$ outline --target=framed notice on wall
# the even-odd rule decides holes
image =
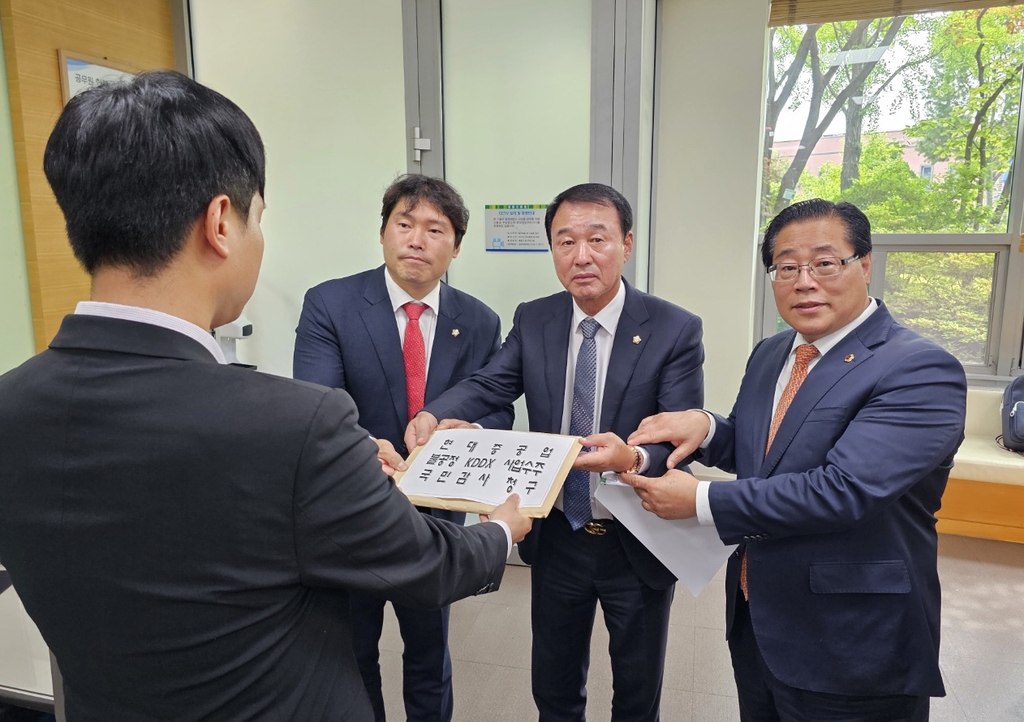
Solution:
[[[485,228],[487,243],[485,250],[489,252],[549,252],[544,221],[547,204],[514,204],[512,205],[485,205]]]
[[[65,104],[78,93],[106,82],[128,79],[137,74],[137,70],[107,59],[58,49],[58,55],[63,102]]]

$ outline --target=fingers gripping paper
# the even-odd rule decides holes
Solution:
[[[435,432],[427,443],[410,453],[407,471],[395,473],[395,478],[403,492],[417,505],[456,511],[489,513],[512,493],[518,493],[521,500],[520,510],[525,516],[538,518],[547,517],[575,458],[582,448],[577,437],[549,434],[482,429],[453,429]]]

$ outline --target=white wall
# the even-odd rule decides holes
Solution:
[[[0,38],[0,374],[14,367],[34,354],[34,337],[19,200],[6,70],[2,42]]]
[[[501,315],[503,334],[508,332],[517,304],[562,290],[549,253],[485,252],[484,206],[488,204],[545,204],[565,188],[589,181],[591,0],[523,0],[513,3],[502,0],[442,0],[446,177],[462,194],[472,215],[461,253],[448,272],[451,284],[481,299]]]
[[[515,308],[521,303],[563,290],[555,273],[550,253],[485,252],[484,206],[490,204],[546,204],[565,188],[589,181],[591,49],[591,0],[522,0],[513,4],[502,0],[442,0],[446,177],[462,194],[472,217],[461,251],[449,270],[449,283],[486,303],[501,316],[503,335],[510,330]],[[528,428],[525,400],[517,401],[515,429]]]
[[[707,360],[705,366],[706,408],[728,414],[736,395],[753,339],[754,280],[762,272],[756,260],[758,198],[769,0],[731,0],[727,23],[723,22],[722,5],[701,0],[663,0],[659,48],[655,192],[652,292],[697,313],[704,321]]]
[[[254,336],[239,344],[239,356],[264,371],[290,376],[294,333],[306,289],[322,281],[374,267],[383,261],[379,241],[381,193],[406,166],[401,3],[347,0],[191,0],[196,79],[227,95],[249,114],[261,133],[268,152],[267,207],[263,220],[266,248],[260,280],[245,313],[254,326]]]

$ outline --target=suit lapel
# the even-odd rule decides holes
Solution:
[[[601,417],[598,430],[603,432],[611,429],[632,376],[637,363],[643,352],[649,339],[649,333],[645,332],[645,325],[650,318],[642,297],[630,286],[626,284],[626,293],[622,312],[620,316],[612,346],[605,382]]]
[[[842,380],[849,372],[873,356],[872,347],[884,342],[893,321],[884,305],[880,303],[880,308],[863,323],[836,344],[812,369],[798,391],[781,424],[762,466],[760,476],[765,477],[770,476],[810,412],[816,407],[826,393]],[[767,440],[766,431],[761,448]]]
[[[405,371],[401,345],[397,325],[384,280],[382,267],[379,273],[371,274],[364,289],[363,298],[366,304],[359,313],[375,349],[389,389],[400,426],[404,426],[408,418]]]
[[[571,297],[567,292],[556,297],[560,305],[545,323],[543,330],[543,346],[541,353],[544,360],[545,378],[547,389],[547,401],[549,405],[549,429],[554,433],[559,433],[561,429],[565,392],[565,387],[568,351],[572,320],[572,304]]]
[[[795,332],[791,331],[782,337],[780,346],[769,350],[764,363],[759,363],[756,373],[761,375],[753,386],[755,390],[755,422],[752,426],[753,434],[751,449],[753,456],[751,468],[760,468],[765,460],[765,449],[773,413],[773,406],[776,384],[792,348]]]
[[[459,327],[457,320],[462,310],[455,295],[447,284],[441,283],[439,305],[430,357],[430,362],[426,380],[425,401],[430,402],[446,390],[457,363],[465,347],[467,329]]]

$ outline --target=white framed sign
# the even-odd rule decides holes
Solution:
[[[106,59],[58,49],[58,55],[63,102],[65,106],[69,100],[80,92],[98,86],[102,83],[130,79],[139,72],[122,64],[112,62]]]
[[[549,251],[544,222],[547,204],[514,204],[510,205],[485,205],[486,252],[545,252]]]

